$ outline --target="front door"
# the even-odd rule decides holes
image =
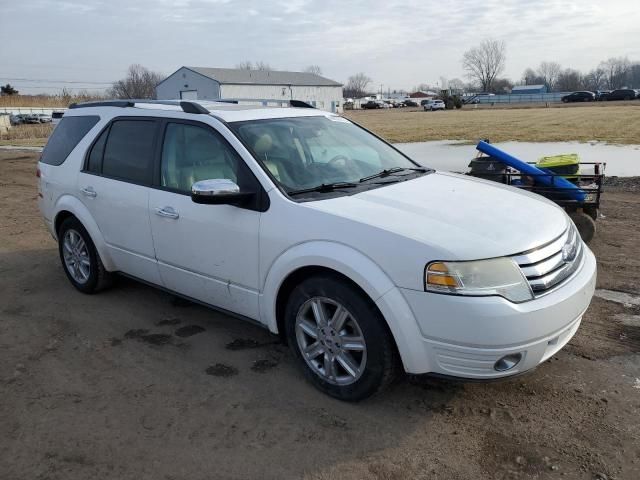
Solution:
[[[165,122],[160,160],[159,185],[150,192],[149,208],[153,238],[160,273],[164,284],[167,288],[204,302],[258,320],[258,264],[260,212],[231,205],[204,205],[194,203],[190,197],[191,186],[196,181],[208,179],[229,179],[237,183],[241,189],[257,188],[257,181],[242,159],[220,134],[210,126],[196,122],[172,120]]]

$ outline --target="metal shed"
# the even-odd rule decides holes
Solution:
[[[342,106],[342,84],[315,74],[303,72],[252,70],[220,68],[194,67],[183,66],[156,86],[157,99],[172,99],[209,100],[226,99],[242,101],[253,101],[260,100],[267,104],[270,99],[274,101],[301,100],[309,103],[320,109],[335,112],[340,111]]]

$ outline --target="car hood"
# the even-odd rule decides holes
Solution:
[[[411,239],[430,247],[434,255],[442,255],[441,260],[468,260],[511,255],[535,248],[556,238],[568,227],[568,217],[561,208],[541,196],[493,182],[472,177],[442,172],[435,172],[418,178],[347,196],[319,201],[307,202],[306,206],[315,209]]]

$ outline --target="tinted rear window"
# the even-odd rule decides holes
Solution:
[[[101,118],[97,116],[75,116],[73,117],[63,117],[60,122],[54,130],[42,154],[40,161],[47,164],[57,166],[62,164],[71,152],[88,132]]]
[[[103,156],[102,167],[103,175],[142,184],[150,183],[152,175],[152,165],[154,141],[156,126],[156,122],[151,120],[121,120],[113,123],[110,129]]]

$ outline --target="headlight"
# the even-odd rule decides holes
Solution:
[[[448,262],[441,261],[429,263],[425,270],[425,290],[430,292],[473,296],[489,296],[494,295],[501,296],[513,302],[518,303],[533,299],[533,295],[529,284],[518,266],[513,259],[503,257],[499,258],[476,261]]]

